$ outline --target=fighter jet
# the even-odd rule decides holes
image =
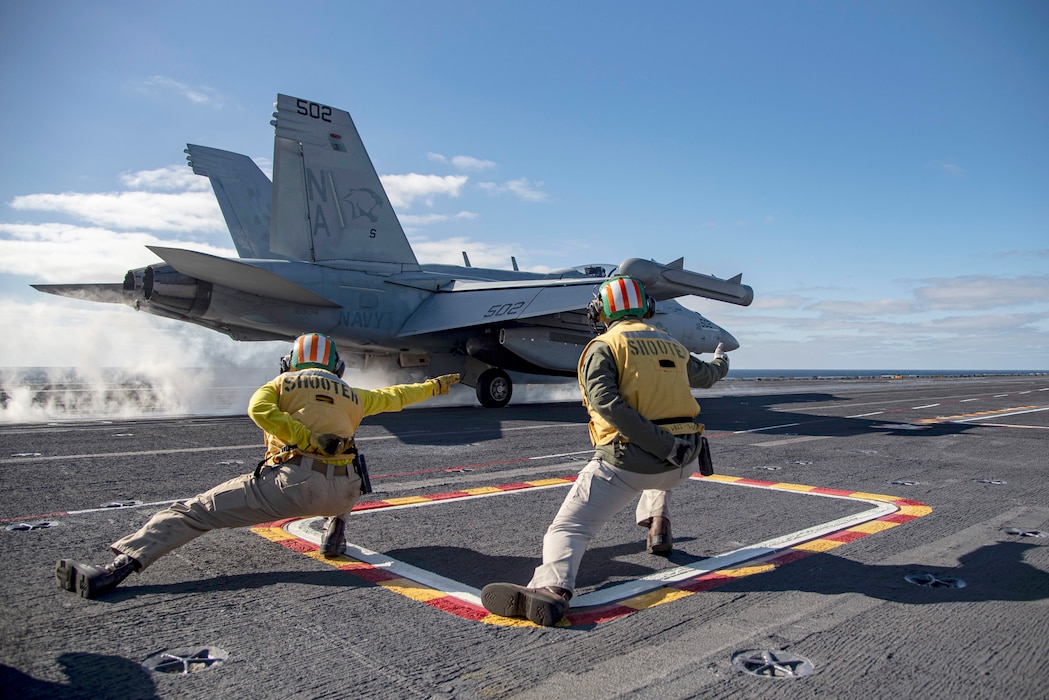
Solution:
[[[739,274],[729,280],[686,270],[682,258],[666,264],[632,257],[618,264],[588,264],[544,274],[513,270],[473,268],[464,252],[465,265],[419,264],[349,113],[317,102],[280,94],[276,102],[273,183],[246,156],[190,144],[188,148],[190,167],[209,178],[240,257],[225,258],[178,248],[148,246],[163,262],[127,272],[122,283],[31,285],[39,291],[86,300],[126,304],[139,311],[196,324],[244,341],[289,340],[304,332],[323,332],[334,338],[348,367],[364,370],[379,368],[431,374],[460,372],[484,407],[503,407],[511,400],[514,377],[573,377],[582,348],[596,335],[585,310],[601,282],[616,273],[638,277],[657,304],[653,323],[672,334],[694,354],[711,353],[720,342],[729,351],[740,345],[730,333],[673,299],[693,295],[746,306],[754,296]]]

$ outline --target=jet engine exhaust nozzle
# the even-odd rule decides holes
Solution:
[[[169,265],[146,267],[142,279],[142,289],[145,300],[157,305],[192,316],[199,316],[205,313],[210,303],[212,288],[211,283],[181,274]]]

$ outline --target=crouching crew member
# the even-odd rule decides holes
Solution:
[[[337,557],[345,551],[345,522],[367,483],[367,474],[352,438],[364,417],[384,412],[392,412],[447,392],[460,378],[458,374],[445,375],[416,384],[397,385],[377,390],[354,389],[341,379],[344,367],[333,341],[325,335],[313,333],[297,337],[289,354],[281,358],[281,374],[257,390],[249,402],[248,415],[265,433],[266,455],[255,472],[229,480],[185,502],[177,502],[152,517],[140,530],[110,545],[116,559],[103,566],[88,565],[65,559],[57,561],[55,573],[57,585],[88,599],[108,593],[133,572],[143,570],[159,558],[210,530],[248,526],[288,518],[327,516],[320,552],[327,557]]]
[[[582,556],[596,532],[640,493],[635,522],[648,529],[648,552],[668,556],[672,547],[669,516],[669,491],[687,480],[695,470],[702,445],[703,425],[695,422],[700,410],[690,388],[708,388],[728,374],[729,362],[720,343],[710,364],[696,359],[672,336],[645,321],[654,314],[654,301],[648,298],[640,282],[630,277],[616,277],[602,283],[590,307],[591,319],[606,325],[606,330],[585,347],[578,365],[578,379],[584,402],[590,416],[590,436],[596,452],[577,478],[544,536],[541,561],[527,587],[508,583],[490,583],[482,589],[482,603],[487,610],[501,616],[526,618],[539,625],[554,625],[566,614]]]

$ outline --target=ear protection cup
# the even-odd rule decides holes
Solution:
[[[646,296],[646,309],[643,318],[647,319],[651,319],[655,314],[655,300],[650,296]]]
[[[601,300],[598,297],[589,302],[587,309],[587,314],[590,324],[595,327],[603,323],[601,320],[602,306]]]
[[[290,361],[291,363],[291,357],[290,353],[285,355],[280,358],[280,373],[282,374],[287,372],[291,370]]]

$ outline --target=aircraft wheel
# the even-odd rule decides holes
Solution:
[[[508,375],[503,370],[496,368],[490,368],[482,373],[478,380],[476,391],[479,402],[486,408],[501,408],[508,404],[512,395],[512,382]]]

